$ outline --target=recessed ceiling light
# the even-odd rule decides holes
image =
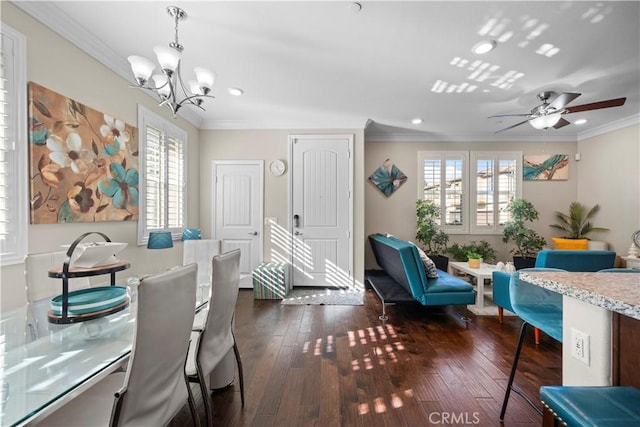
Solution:
[[[228,88],[228,91],[231,95],[236,96],[241,96],[244,92],[242,89],[238,88]]]
[[[578,125],[582,125],[586,123],[587,123],[587,119],[579,119],[573,122],[575,123],[573,124]]]
[[[420,118],[415,118],[411,120],[411,123],[415,125],[421,124],[424,121]]]
[[[489,52],[495,48],[497,44],[495,40],[485,40],[478,43],[472,47],[472,52],[479,55],[488,53]]]
[[[359,13],[362,9],[362,4],[357,2],[354,2],[350,4],[350,10],[354,13]]]

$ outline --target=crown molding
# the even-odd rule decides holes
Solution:
[[[580,141],[597,136],[617,130],[636,125],[640,125],[640,113],[633,115],[592,129],[582,132],[578,133],[577,137],[577,141]]]
[[[523,136],[517,137],[506,135],[455,135],[442,135],[425,133],[421,134],[414,132],[400,132],[380,133],[374,132],[365,132],[365,141],[370,142],[494,142],[498,141],[513,142],[547,142],[551,139],[547,134],[539,137],[535,136]],[[576,142],[576,137],[553,137],[553,142]]]
[[[89,55],[120,76],[127,82],[132,82],[131,71],[128,61],[117,54],[105,43],[86,30],[74,20],[70,18],[52,3],[43,1],[10,1],[13,5],[25,12]],[[202,120],[195,112],[182,108],[177,115],[199,129]],[[156,98],[151,92],[143,91],[149,96],[157,102]]]
[[[283,121],[261,120],[203,120],[201,130],[235,130],[280,129],[364,129],[366,125],[365,121],[359,120],[331,121],[331,124],[324,121]]]

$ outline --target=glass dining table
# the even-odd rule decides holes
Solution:
[[[48,322],[46,313],[50,308],[50,300],[44,300],[10,311],[0,313],[0,379],[1,391],[0,426],[17,426],[28,425],[42,419],[106,376],[120,368],[129,357],[133,339],[137,305],[133,297],[132,302],[122,311],[94,320],[66,325],[56,325]],[[198,301],[195,308],[196,314],[206,307],[209,295],[198,291]]]

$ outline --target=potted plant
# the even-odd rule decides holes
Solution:
[[[589,209],[584,205],[574,200],[570,205],[568,214],[556,211],[555,214],[558,223],[549,225],[550,227],[558,229],[565,233],[564,239],[560,238],[553,238],[555,248],[569,248],[576,246],[575,242],[566,242],[565,239],[574,240],[581,240],[584,242],[576,244],[580,248],[584,248],[588,243],[589,235],[594,232],[599,232],[608,231],[608,228],[594,227],[591,221],[600,208],[598,204]]]
[[[447,250],[447,245],[450,237],[442,230],[439,227],[438,221],[440,217],[440,209],[433,201],[425,200],[417,200],[416,204],[417,224],[416,240],[421,243],[425,252],[434,262],[437,268],[443,271],[447,271],[448,267],[448,258],[445,254]]]
[[[466,253],[466,254],[468,260],[468,264],[470,268],[479,268],[482,262],[482,258],[480,254],[472,251]]]
[[[546,239],[534,230],[526,226],[526,222],[532,222],[538,219],[539,215],[533,204],[523,199],[515,199],[506,207],[507,211],[511,213],[511,220],[504,223],[503,231],[503,241],[507,243],[512,240],[517,247],[509,252],[514,253],[513,260],[516,269],[533,267],[538,253],[546,244]]]
[[[485,262],[491,262],[495,261],[496,257],[495,251],[488,242],[484,240],[480,240],[479,242],[471,241],[467,244],[462,245],[455,243],[446,250],[456,261],[466,261],[468,257],[468,253],[476,253]]]

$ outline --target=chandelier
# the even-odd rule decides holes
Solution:
[[[179,43],[178,34],[178,22],[187,18],[187,13],[181,8],[174,6],[169,6],[166,11],[175,21],[175,41],[169,43],[169,47],[163,46],[157,46],[153,48],[162,73],[153,74],[156,66],[153,62],[144,57],[132,55],[128,57],[137,84],[132,86],[154,92],[160,100],[159,106],[165,106],[171,110],[173,118],[178,110],[185,104],[195,106],[203,110],[202,103],[205,98],[215,98],[210,94],[215,78],[214,73],[202,67],[194,67],[196,80],[189,80],[187,89],[183,81],[180,68],[181,56],[184,46]]]

